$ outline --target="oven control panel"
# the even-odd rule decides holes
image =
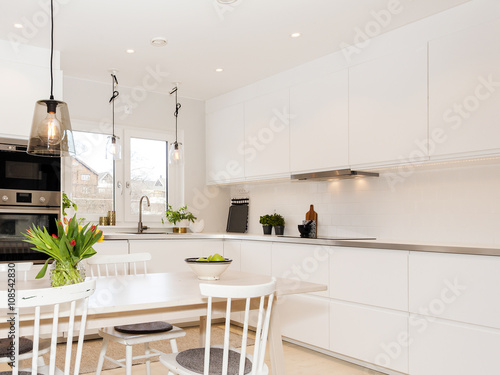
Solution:
[[[44,207],[60,207],[61,203],[61,196],[60,192],[50,191],[28,191],[18,190],[0,189],[0,206],[21,206]]]

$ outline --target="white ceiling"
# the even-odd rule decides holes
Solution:
[[[363,29],[373,18],[373,13],[382,11],[397,0],[238,0],[235,4],[222,6],[211,0],[54,0],[57,13],[55,17],[55,48],[61,51],[61,64],[65,75],[109,83],[109,69],[116,68],[121,86],[141,86],[148,67],[169,75],[153,90],[165,92],[172,88],[172,82],[182,82],[178,93],[185,98],[208,99],[338,50],[341,43],[352,44],[357,28]],[[8,40],[10,32],[25,37],[28,44],[50,48],[50,29],[47,19],[49,0],[16,0],[2,3],[0,18],[0,38]],[[399,0],[402,11],[392,16],[385,32],[463,3],[470,0]],[[162,36],[168,39],[168,45],[162,48],[154,47],[149,44],[152,37]],[[38,26],[15,29],[12,24],[21,23],[28,27],[30,22]],[[296,39],[290,38],[291,32],[301,32],[302,36]],[[126,54],[125,49],[135,49],[135,54]],[[219,67],[225,69],[221,74],[214,71]]]

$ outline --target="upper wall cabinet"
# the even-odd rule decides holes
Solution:
[[[349,73],[349,159],[351,165],[379,166],[401,164],[428,159],[427,146],[427,48],[417,49],[387,56],[352,67]]]
[[[290,173],[289,158],[289,131],[290,113],[289,90],[288,89],[264,95],[245,102],[245,145],[244,149],[245,167],[245,176],[248,180],[282,177],[288,177]]]
[[[50,90],[50,74],[48,68],[19,62],[0,59],[0,101],[2,104],[2,123],[0,126],[0,135],[11,137],[18,137],[27,139],[29,136],[36,101],[49,98]],[[60,71],[56,70],[54,72],[55,77],[54,94],[56,99],[62,100],[62,75]],[[71,112],[71,107],[69,104],[69,109]]]
[[[429,44],[429,133],[432,147],[430,151],[431,158],[439,159],[450,158],[460,158],[477,155],[498,153],[500,149],[499,131],[500,127],[500,60],[500,23],[496,21],[433,40]]]
[[[206,115],[206,179],[207,183],[215,183],[219,184],[240,181],[244,179],[244,136],[245,132],[244,127],[244,104],[237,104]]]
[[[302,172],[323,170],[335,168],[346,168],[348,164],[348,70],[344,69],[320,79],[294,86],[290,90],[290,167],[292,172]]]

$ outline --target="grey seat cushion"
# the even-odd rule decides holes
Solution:
[[[33,348],[33,344],[32,340],[23,337],[19,337],[19,354],[23,354],[28,352],[32,350]],[[11,352],[10,354],[11,339],[5,338],[1,339],[0,340],[0,357],[6,357],[10,356]]]
[[[173,326],[169,323],[160,321],[154,321],[156,322],[151,322],[134,324],[115,326],[114,329],[119,332],[131,334],[148,334],[153,333],[166,332],[172,330]]]
[[[204,365],[204,360],[205,348],[196,348],[194,349],[190,349],[179,353],[176,357],[176,361],[182,366],[189,370],[203,375]],[[222,368],[223,348],[210,348],[210,360],[209,375],[220,375],[222,372]],[[240,353],[230,350],[229,349],[228,368],[228,375],[238,375],[239,369]],[[247,357],[245,360],[245,365],[244,374],[250,373],[252,366],[251,362]]]
[[[32,374],[31,371],[20,371],[19,370],[18,375],[30,375]],[[12,371],[2,371],[4,372],[0,372],[0,375],[12,375]],[[37,373],[37,375],[42,375],[44,374]]]

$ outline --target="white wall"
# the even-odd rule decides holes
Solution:
[[[457,244],[468,245],[500,245],[500,158],[492,164],[482,165],[478,162],[451,163],[433,168],[409,170],[408,176],[394,184],[393,170],[382,171],[380,177],[330,182],[279,182],[256,185],[235,186],[228,188],[234,196],[250,196],[249,233],[262,234],[259,216],[276,211],[284,216],[286,222],[285,235],[299,235],[297,226],[304,218],[310,204],[314,204],[315,210],[318,214],[318,236],[373,236],[377,239]],[[242,193],[241,189],[246,189],[248,194]]]
[[[205,231],[224,231],[227,217],[227,213],[217,209],[228,201],[228,192],[216,190],[215,188],[207,189],[205,185],[205,121],[204,102],[196,100],[184,98],[180,95],[179,100],[182,105],[178,119],[179,132],[183,133],[185,152],[185,202],[190,210],[200,219],[205,219]],[[175,131],[175,120],[173,113],[175,106],[174,98],[169,95],[156,92],[144,92],[140,101],[133,100],[133,88],[121,86],[117,87],[122,101],[115,104],[115,124],[140,128],[171,131]],[[108,101],[111,96],[111,81],[107,84],[64,76],[64,99],[68,104],[73,125],[81,121],[95,123],[97,128],[104,132],[110,133],[111,115],[111,108]],[[126,114],[122,109],[126,103],[124,98],[130,97],[130,113]],[[181,94],[182,87],[178,90]]]

